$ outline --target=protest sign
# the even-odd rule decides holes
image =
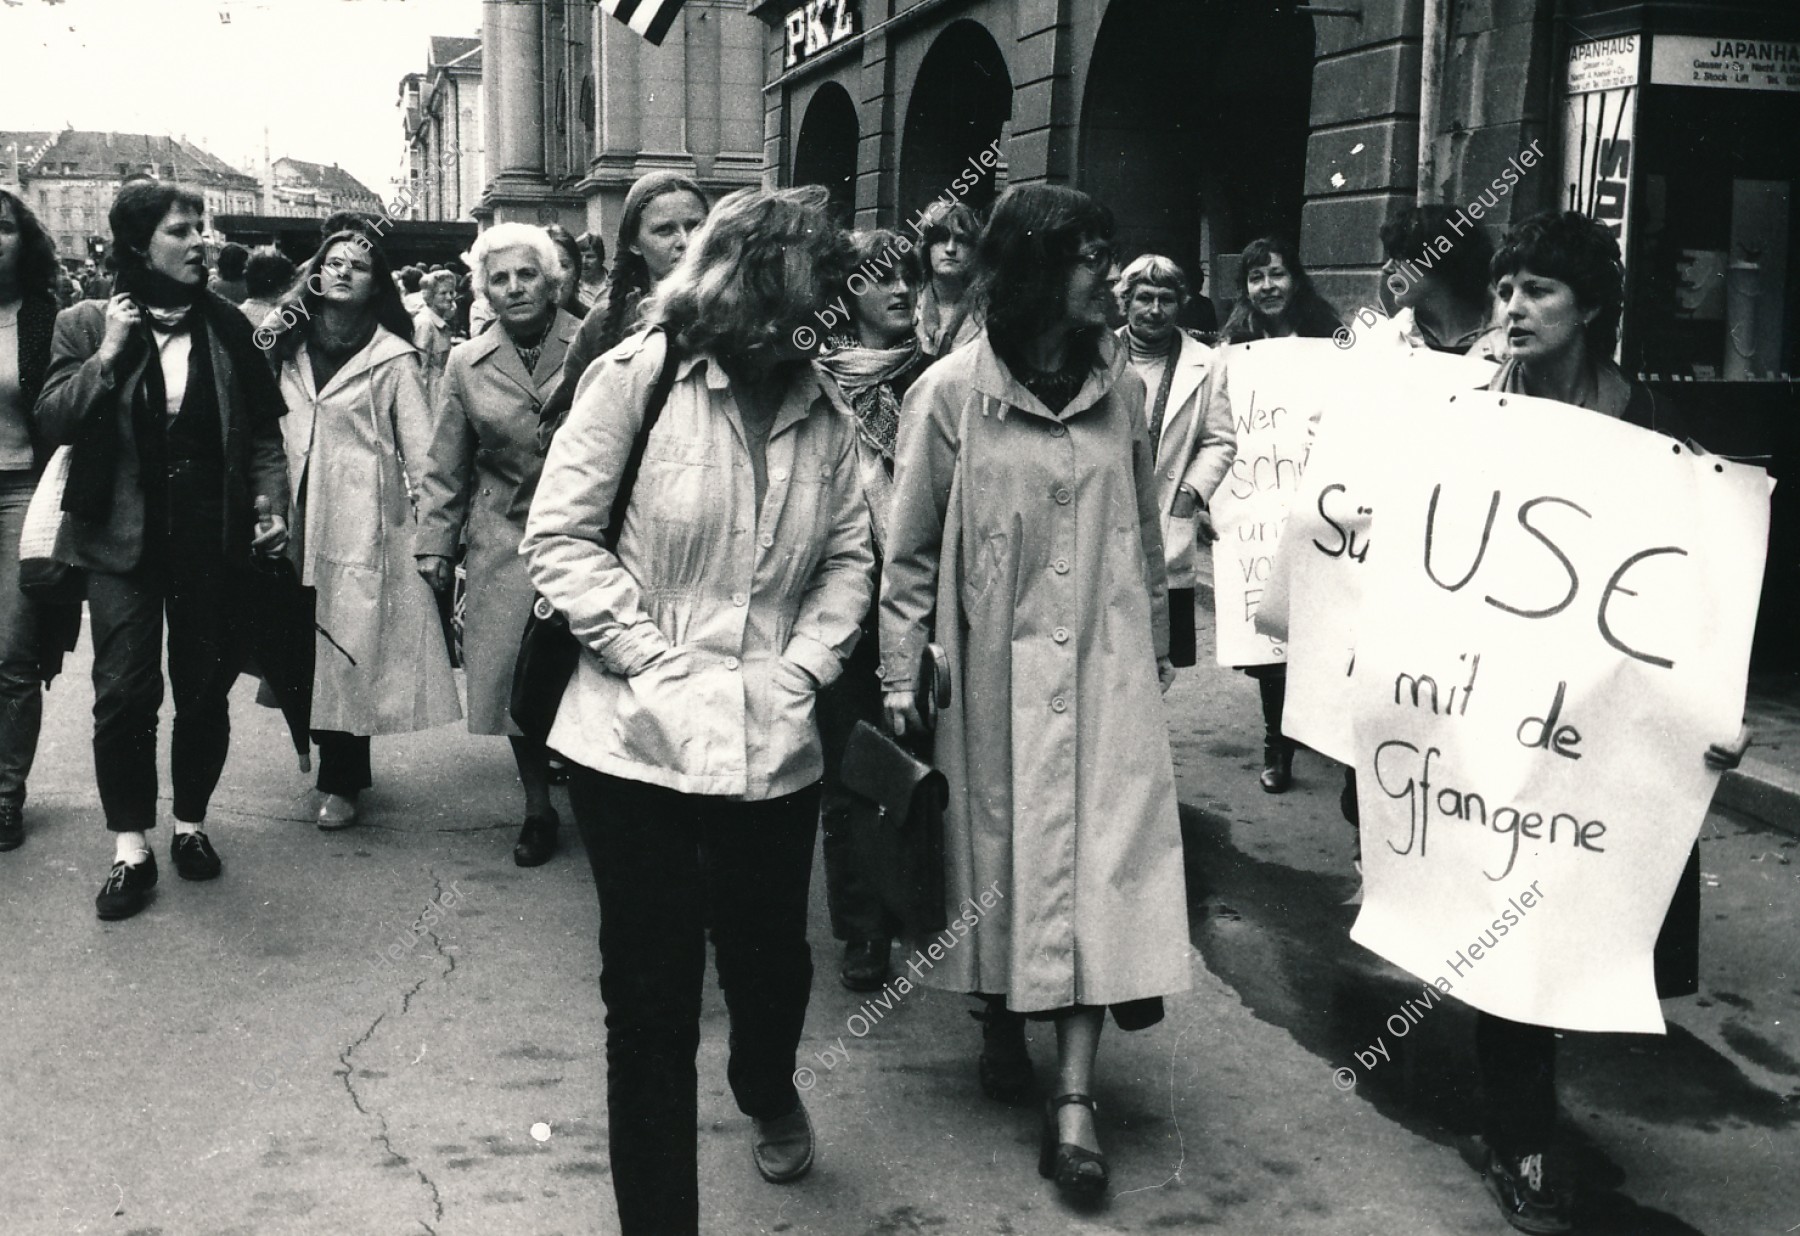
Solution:
[[[1474,1007],[1511,1019],[1575,1030],[1661,1032],[1652,961],[1657,933],[1718,781],[1702,759],[1709,743],[1732,740],[1739,728],[1768,531],[1770,481],[1764,471],[1694,453],[1657,434],[1554,401],[1478,392],[1387,409],[1380,418],[1405,451],[1353,453],[1341,477],[1349,492],[1380,494],[1360,577],[1354,676],[1339,683],[1337,706],[1353,718],[1365,891],[1352,939]]]
[[[1327,372],[1331,395],[1320,419],[1311,457],[1276,555],[1257,621],[1286,636],[1289,672],[1282,732],[1320,753],[1349,765],[1354,759],[1349,712],[1343,707],[1344,682],[1354,667],[1354,617],[1359,611],[1361,580],[1371,545],[1370,529],[1377,503],[1375,491],[1354,481],[1390,458],[1410,458],[1414,450],[1402,412],[1420,406],[1443,407],[1449,396],[1483,387],[1495,371],[1492,361],[1411,348],[1400,350],[1367,349],[1343,355]]]
[[[1228,667],[1270,664],[1285,660],[1283,641],[1256,630],[1255,616],[1272,571],[1274,551],[1305,472],[1312,425],[1332,393],[1331,375],[1340,371],[1342,351],[1328,339],[1286,338],[1230,346],[1221,354],[1229,382],[1236,453],[1230,472],[1212,498],[1211,509],[1217,537],[1212,549],[1217,662]]]

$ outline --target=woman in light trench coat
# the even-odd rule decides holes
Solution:
[[[1056,1020],[1059,1084],[1047,1109],[1039,1168],[1071,1200],[1090,1201],[1104,1191],[1108,1172],[1094,1130],[1091,1074],[1105,1008],[1128,1030],[1160,1020],[1161,997],[1190,987],[1184,875],[1169,739],[1157,691],[1172,681],[1157,484],[1145,426],[1143,388],[1105,327],[1112,220],[1107,209],[1072,188],[1014,187],[1002,197],[979,245],[980,283],[988,314],[983,334],[930,369],[909,392],[903,417],[882,592],[881,637],[889,719],[902,733],[919,722],[910,702],[922,648],[932,638],[947,650],[956,688],[936,731],[936,761],[952,787],[947,816],[947,902],[968,926],[940,938],[945,956],[922,975],[928,985],[1004,998],[1008,1010]]]
[[[462,640],[471,733],[508,736],[525,797],[525,817],[513,854],[518,867],[541,866],[556,852],[560,818],[550,802],[549,753],[541,742],[522,736],[508,711],[513,671],[534,595],[519,548],[544,461],[536,439],[541,408],[554,391],[580,322],[556,306],[555,250],[544,228],[514,223],[492,226],[478,237],[470,256],[477,284],[498,316],[496,326],[453,348],[438,393],[438,415],[420,510],[417,570],[439,591],[450,588],[453,557],[462,533],[467,530],[467,594]]]
[[[458,720],[462,714],[433,596],[413,570],[413,504],[430,439],[430,416],[410,324],[381,250],[361,232],[340,232],[326,239],[280,312],[273,348],[287,413],[282,425],[296,514],[291,549],[304,585],[314,590],[317,626],[311,724],[320,751],[318,827],[333,831],[356,823],[358,794],[371,784],[369,735],[413,732]]]

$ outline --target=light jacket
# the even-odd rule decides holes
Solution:
[[[292,489],[300,496],[289,549],[304,584],[317,590],[316,621],[325,633],[316,635],[312,728],[369,735],[411,732],[458,720],[461,710],[433,594],[413,564],[413,500],[430,440],[430,423],[415,348],[385,328],[377,328],[371,340],[318,389],[306,344],[283,362],[278,378],[288,411],[282,423]]]
[[[585,650],[549,737],[549,746],[591,769],[688,793],[761,800],[793,793],[820,779],[823,769],[814,716],[815,691],[837,677],[857,638],[872,591],[873,555],[855,456],[854,424],[830,406],[810,369],[798,371],[773,421],[766,448],[768,490],[758,511],[749,449],[727,377],[714,358],[702,354],[682,359],[668,401],[649,438],[615,555],[600,543],[614,495],[666,349],[663,334],[654,332],[630,338],[597,361],[551,446],[522,544],[534,587],[565,616]]]
[[[1156,451],[1157,489],[1168,584],[1171,589],[1193,589],[1196,584],[1196,533],[1193,517],[1173,514],[1179,486],[1186,484],[1209,503],[1237,454],[1226,371],[1221,354],[1179,330],[1180,351],[1172,360],[1175,368]],[[1156,392],[1146,391],[1146,406]],[[1123,347],[1123,328],[1118,332]]]
[[[1130,1001],[1184,990],[1190,985],[1185,882],[1170,744],[1155,662],[1168,648],[1164,554],[1141,382],[1126,372],[1122,346],[1105,336],[1100,363],[1060,416],[1054,415],[1004,367],[985,332],[925,372],[906,397],[882,585],[880,636],[887,689],[911,688],[928,637],[946,649],[953,679],[952,702],[939,718],[933,759],[951,784],[946,819],[946,904],[957,907],[992,885],[1003,895],[921,980],[964,992],[1006,993],[1009,1007],[1027,1012]]]

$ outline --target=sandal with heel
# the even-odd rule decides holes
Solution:
[[[1061,1106],[1072,1104],[1084,1105],[1097,1115],[1097,1106],[1091,1096],[1079,1093],[1066,1093],[1048,1100],[1045,1107],[1038,1169],[1041,1177],[1054,1180],[1058,1190],[1068,1202],[1079,1205],[1093,1205],[1105,1192],[1110,1178],[1105,1154],[1058,1140],[1056,1113]]]

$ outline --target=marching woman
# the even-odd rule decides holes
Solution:
[[[29,207],[16,195],[0,189],[0,851],[16,849],[24,840],[22,809],[39,739],[42,699],[37,606],[20,591],[19,552],[25,513],[45,462],[31,414],[50,362],[52,332],[57,313],[55,246]]]
[[[509,222],[482,231],[470,254],[478,285],[497,314],[496,326],[453,349],[439,388],[436,429],[424,484],[416,555],[418,573],[440,593],[452,586],[453,556],[466,530],[466,602],[463,639],[470,733],[508,736],[525,797],[525,819],[512,854],[518,867],[540,866],[555,854],[560,819],[550,800],[549,754],[542,743],[522,735],[508,711],[513,672],[534,594],[518,549],[543,463],[536,437],[540,407],[558,383],[563,361],[580,323],[558,307],[557,251],[543,228]]]
[[[287,408],[283,429],[296,514],[291,552],[304,586],[313,590],[316,625],[311,725],[319,753],[317,826],[326,831],[348,828],[357,822],[359,794],[371,785],[370,736],[412,732],[455,721],[462,714],[434,600],[412,568],[415,498],[431,438],[431,420],[410,321],[382,250],[360,231],[341,231],[327,238],[305,269],[280,321],[294,324],[278,334],[271,348]]]
[[[916,327],[922,349],[930,357],[942,356],[977,336],[981,325],[975,298],[969,296],[972,262],[981,228],[979,218],[967,204],[939,200],[926,209],[919,220],[920,248],[925,261],[916,311]]]
[[[814,362],[825,394],[856,426],[858,471],[871,523],[878,573],[893,485],[895,447],[904,396],[927,363],[914,334],[914,286],[909,262],[892,260],[875,274],[880,258],[900,253],[901,236],[888,230],[853,232],[847,261],[852,273],[828,291],[827,302],[848,305],[853,333]],[[849,832],[852,801],[837,774],[852,731],[859,720],[880,726],[883,714],[875,607],[862,619],[862,635],[841,677],[818,695],[818,720],[826,767],[821,818],[828,901],[834,935],[846,943],[839,981],[853,991],[878,991],[887,977],[892,930],[867,874],[859,869],[851,847]]]
[[[652,172],[636,180],[625,198],[615,250],[615,264],[605,298],[595,302],[581,322],[579,336],[564,360],[561,381],[543,409],[544,441],[563,422],[579,391],[581,381],[594,360],[609,351],[640,325],[646,300],[684,256],[691,236],[708,215],[709,199],[692,179],[673,172]]]
[[[928,639],[945,646],[954,685],[952,702],[939,721],[934,759],[948,779],[946,905],[956,906],[990,888],[1002,895],[923,981],[988,997],[1012,1012],[1056,1023],[1057,1081],[1045,1113],[1039,1169],[1071,1201],[1092,1201],[1104,1193],[1109,1171],[1096,1134],[1093,1068],[1105,1012],[1128,1031],[1160,1021],[1163,997],[1189,988],[1185,887],[1170,746],[1159,695],[1171,682],[1159,492],[1144,417],[1144,391],[1106,325],[1113,222],[1105,207],[1067,186],[1014,186],[999,200],[978,248],[979,289],[986,311],[984,332],[928,370],[910,392],[902,425],[882,587],[881,627],[885,705],[896,733],[918,729],[913,689]]]
[[[1551,399],[1679,439],[1686,435],[1673,408],[1624,376],[1612,361],[1622,306],[1623,272],[1617,242],[1603,225],[1581,214],[1548,212],[1528,218],[1509,233],[1491,265],[1509,355],[1487,388]],[[1554,1077],[1557,1030],[1477,1013],[1476,1050],[1484,1100],[1483,1126],[1489,1154],[1484,1181],[1510,1225],[1528,1233],[1557,1233],[1572,1230],[1570,1180],[1551,1154],[1557,1108]],[[1659,994],[1672,997],[1697,991],[1699,883],[1697,846],[1672,902],[1657,944],[1656,973]],[[1751,738],[1747,727],[1732,740],[1715,744],[1693,757],[1720,771],[1738,766]]]
[[[857,472],[855,423],[835,410],[788,339],[819,307],[841,249],[821,186],[774,191],[740,190],[717,205],[646,314],[653,328],[603,356],[550,449],[523,547],[536,589],[566,617],[583,650],[549,739],[573,764],[570,795],[595,876],[601,908],[601,993],[606,1008],[609,1153],[622,1233],[689,1235],[698,1231],[696,1057],[709,928],[730,1021],[728,1079],[738,1108],[750,1118],[753,1163],[770,1183],[801,1178],[813,1165],[814,1131],[793,1079],[813,974],[805,927],[822,769],[814,696],[841,673],[872,595],[869,519]],[[611,548],[607,522],[657,389],[664,394]]]
[[[1287,337],[1325,338],[1333,336],[1343,325],[1335,311],[1315,290],[1293,247],[1283,240],[1265,237],[1251,242],[1242,253],[1239,298],[1220,334],[1224,345]],[[1269,794],[1284,793],[1291,785],[1296,744],[1280,731],[1288,670],[1285,663],[1238,668],[1258,682],[1265,725],[1264,769],[1260,775],[1261,788]]]
[[[1119,332],[1126,344],[1130,365],[1145,386],[1147,430],[1155,462],[1169,593],[1171,662],[1179,668],[1196,665],[1197,645],[1195,626],[1196,554],[1217,539],[1207,505],[1231,466],[1236,450],[1225,371],[1212,350],[1177,327],[1177,319],[1190,299],[1186,277],[1175,261],[1147,253],[1126,266],[1114,289],[1128,319]]]
[[[176,702],[171,755],[174,831],[171,858],[183,879],[204,880],[219,876],[222,864],[201,826],[227,756],[230,734],[228,695],[238,671],[233,577],[252,570],[252,555],[278,556],[287,545],[288,482],[282,447],[283,401],[244,316],[234,305],[207,292],[202,199],[185,188],[145,179],[122,187],[108,215],[118,270],[117,295],[66,310],[56,321],[49,369],[33,415],[46,445],[74,444],[62,506],[67,524],[58,544],[59,561],[85,571],[93,649],[95,772],[106,827],[115,835],[115,861],[95,904],[100,919],[124,919],[142,910],[158,875],[145,835],[157,822],[156,733],[164,689],[162,653],[167,616],[168,684]]]

